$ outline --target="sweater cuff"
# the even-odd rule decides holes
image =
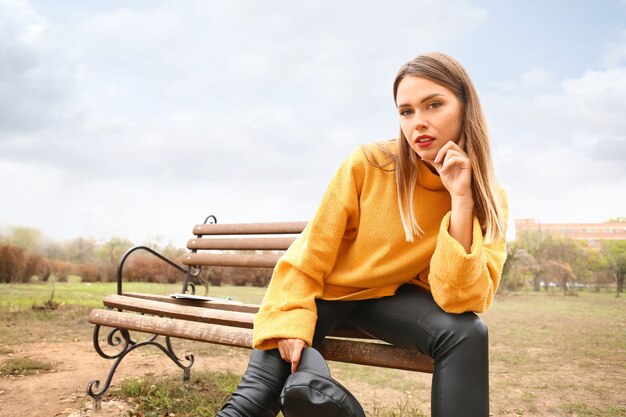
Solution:
[[[444,282],[452,288],[461,289],[466,288],[474,284],[474,280],[481,275],[483,264],[483,256],[484,244],[481,226],[475,215],[473,220],[472,241],[470,249],[470,253],[467,253],[462,245],[450,235],[448,230],[450,221],[451,214],[449,211],[442,220],[438,237],[437,246],[431,261],[431,273],[435,274],[438,280]]]
[[[258,312],[255,318],[254,324],[253,345],[254,348],[264,350],[273,349],[277,347],[277,343],[276,339],[285,338],[291,338],[304,340],[308,346],[312,346],[312,342],[317,319],[317,315],[312,311],[305,309],[293,309],[295,310],[282,311],[278,310]]]

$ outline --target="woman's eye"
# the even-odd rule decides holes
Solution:
[[[437,109],[442,106],[440,102],[433,102],[428,105],[429,110],[430,109]]]
[[[404,110],[400,110],[399,114],[401,115],[399,116],[405,117],[411,114],[411,110],[409,109],[402,109]]]

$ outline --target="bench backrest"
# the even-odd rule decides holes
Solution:
[[[192,267],[228,267],[251,268],[274,268],[278,260],[304,229],[308,222],[304,221],[287,222],[223,224],[204,224],[194,226],[193,232],[196,237],[189,240],[186,247],[191,251],[183,256],[183,264]],[[371,339],[371,337],[349,326],[339,325],[331,334],[337,336]],[[256,312],[258,306],[245,305],[241,306],[235,305],[227,308],[236,311]],[[175,301],[178,305],[185,302],[191,305],[200,305],[200,301],[179,299]],[[203,303],[203,306],[211,308],[213,303]],[[186,281],[182,290],[188,289]]]
[[[307,224],[306,220],[297,222],[248,223],[232,224],[204,224],[194,226],[193,233],[196,237],[189,240],[186,247],[191,251],[184,255],[182,262],[188,266],[252,267],[259,268],[273,268],[284,252],[304,229]]]

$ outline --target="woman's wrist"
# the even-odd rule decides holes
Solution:
[[[448,230],[449,234],[462,245],[467,253],[470,253],[471,248],[473,233],[474,203],[473,198],[460,198],[452,198],[451,205],[451,213],[450,222]]]
[[[458,210],[471,211],[473,212],[474,208],[474,201],[472,196],[461,196],[457,197],[451,196],[451,206],[453,210],[456,209]]]

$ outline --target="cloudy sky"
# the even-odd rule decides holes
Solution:
[[[491,129],[497,177],[510,196],[510,230],[516,218],[535,218],[543,222],[600,222],[626,213],[626,0],[488,1],[450,0],[323,1],[95,1],[0,0],[0,230],[20,225],[36,228],[55,241],[84,236],[104,240],[117,235],[139,243],[157,236],[182,246],[191,233],[191,225],[214,213],[221,222],[309,219],[338,164],[359,144],[394,137],[399,129],[390,86],[399,66],[423,51],[438,50],[452,54],[465,64],[479,89]]]

